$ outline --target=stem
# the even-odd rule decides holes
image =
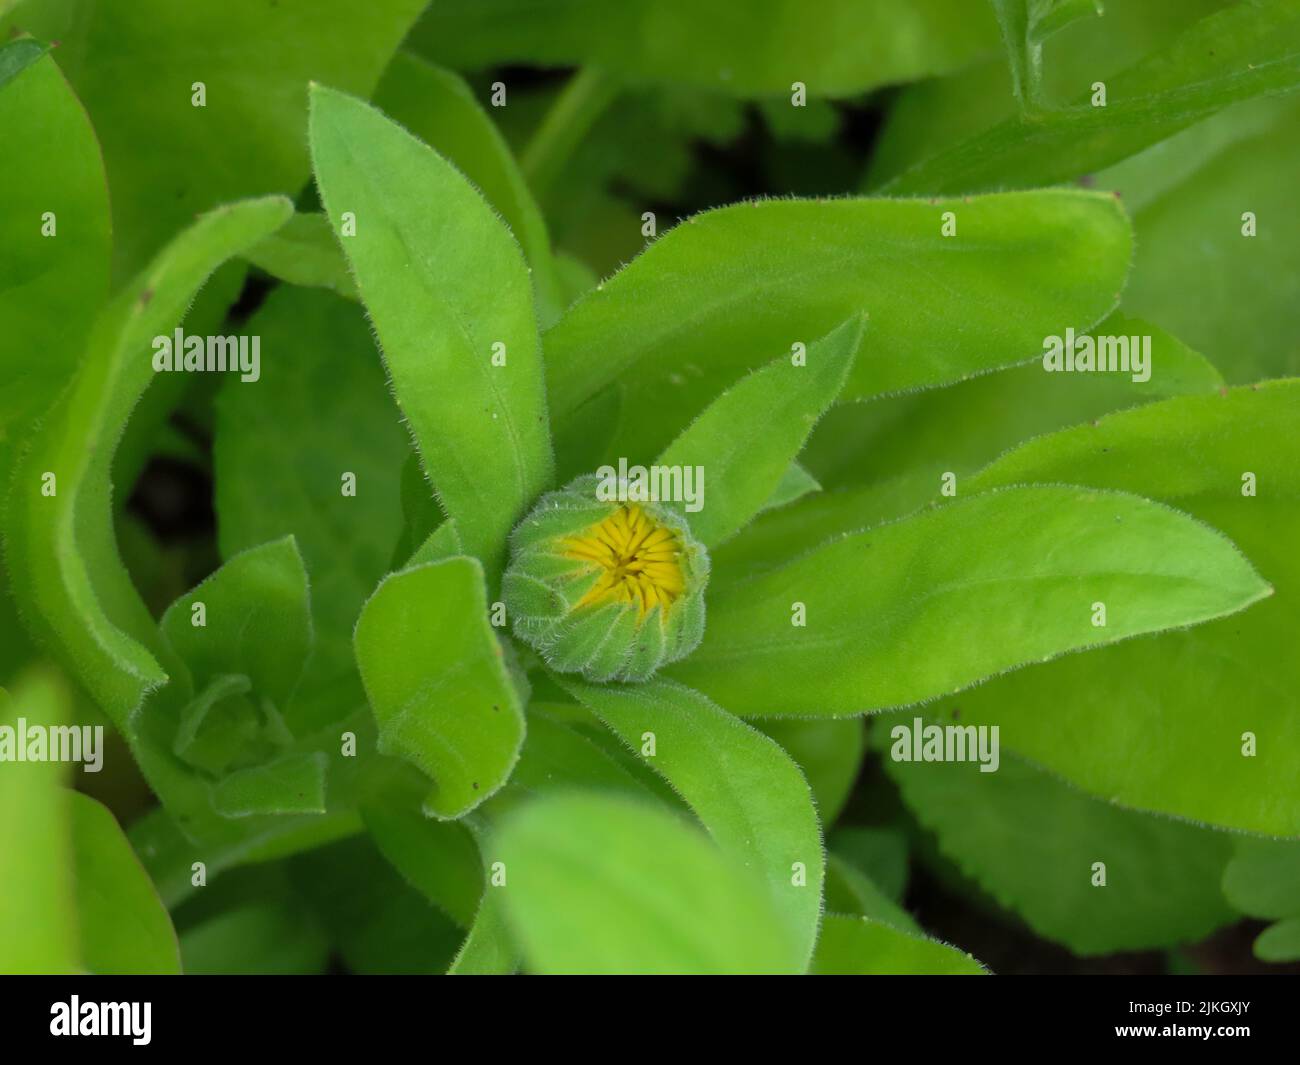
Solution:
[[[538,199],[544,199],[574,150],[597,119],[618,95],[619,87],[616,79],[605,71],[592,67],[584,67],[572,76],[552,105],[524,150],[520,160],[521,169]]]

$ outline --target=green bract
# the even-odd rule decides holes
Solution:
[[[504,602],[516,635],[538,651],[552,668],[564,673],[577,672],[592,681],[644,681],[663,665],[688,655],[701,641],[705,620],[704,590],[710,570],[708,552],[692,535],[686,518],[668,506],[649,501],[603,499],[601,476],[580,476],[562,490],[545,494],[512,534],[510,562],[503,581]]]

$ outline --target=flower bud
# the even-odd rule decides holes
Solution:
[[[503,582],[503,596],[516,636],[537,650],[554,670],[579,673],[591,681],[641,681],[649,678],[661,665],[681,658],[698,646],[703,634],[705,614],[703,592],[710,571],[707,550],[693,539],[684,515],[652,502],[611,502],[597,498],[598,477],[588,474],[556,492],[546,494],[511,534],[511,558]]]

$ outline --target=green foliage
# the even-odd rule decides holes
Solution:
[[[545,973],[662,973],[679,974],[795,972],[801,967],[801,957],[755,872],[729,862],[701,834],[661,811],[626,801],[574,795],[541,799],[516,813],[501,828],[494,848],[506,866],[507,884],[501,890],[509,916],[534,970]]]
[[[772,0],[438,0],[234,0],[221,4],[0,1],[0,245],[0,774],[0,969],[20,973],[984,973],[968,945],[1012,970],[1137,949],[1204,962],[1196,942],[1246,918],[1270,922],[1253,945],[1262,963],[1300,959],[1300,656],[1300,442],[1296,174],[1300,2],[1286,0]],[[192,338],[251,337],[261,346],[257,375],[162,371],[153,355],[178,329]],[[1150,372],[1047,372],[1054,338],[1150,338]],[[25,726],[105,728],[103,776],[16,755]],[[994,760],[912,760],[889,732],[920,719],[996,739]],[[631,472],[611,496],[606,466],[702,470],[703,494],[638,498]]]
[[[326,208],[347,255],[379,337],[400,409],[412,430],[425,470],[468,550],[482,561],[493,585],[503,563],[506,538],[531,501],[551,480],[552,462],[537,331],[528,272],[517,243],[477,192],[441,157],[358,100],[324,88],[314,89],[311,131],[316,170]],[[355,217],[355,235],[348,230],[343,214]]]

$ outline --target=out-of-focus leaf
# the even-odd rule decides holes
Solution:
[[[0,878],[5,887],[4,905],[0,907],[0,971],[14,975],[76,972],[80,965],[74,890],[69,874],[74,854],[70,826],[71,792],[62,786],[66,765],[47,761],[4,760],[0,766]],[[0,687],[0,727],[16,731],[20,716],[32,726],[47,728],[66,725],[69,712],[69,694],[53,673],[31,672],[20,677],[11,694]]]
[[[1057,183],[1111,165],[1234,103],[1260,96],[1279,95],[1300,87],[1300,7],[1292,0],[1261,0],[1233,5],[1207,16],[1163,49],[1105,81],[1106,106],[1092,105],[1093,90],[1084,91],[1068,107],[1015,117],[920,163],[885,184],[879,191],[893,195],[942,195]]]
[[[84,968],[97,974],[175,974],[180,972],[180,952],[171,920],[145,870],[112,814],[100,802],[74,791],[69,796],[77,918]]]
[[[794,945],[788,925],[778,914],[760,875],[729,860],[697,831],[655,807],[610,797],[571,795],[535,800],[511,815],[497,832],[493,847],[505,867],[507,885],[498,889],[533,972],[552,973],[787,973],[801,971],[806,961],[803,949]]]
[[[1127,308],[1166,324],[1213,359],[1231,383],[1251,383],[1264,377],[1300,375],[1300,212],[1294,211],[1294,175],[1300,171],[1300,102],[1291,97],[1239,105],[1097,176],[1098,185],[1118,189],[1132,215],[1137,236],[1134,270],[1123,300]],[[1246,211],[1253,215],[1256,236],[1246,236]]]
[[[869,828],[854,826],[847,826],[836,829],[829,839],[830,851],[860,871],[889,898],[899,902],[903,897],[908,877],[908,844],[904,832],[897,828]]]
[[[297,286],[326,288],[350,300],[360,299],[328,220],[322,213],[295,214],[279,231],[268,236],[248,250],[244,257],[251,263],[276,278]],[[304,314],[301,319],[304,325],[312,320]]]
[[[846,379],[862,340],[864,321],[860,318],[848,321],[808,348],[803,361],[796,363],[786,355],[743,378],[713,402],[662,454],[656,464],[700,468],[704,472],[699,511],[688,516],[692,534],[709,549],[734,535],[771,499],[818,419],[835,400]]]
[[[325,969],[328,956],[328,941],[315,918],[294,900],[277,900],[269,902],[253,902],[210,919],[181,934],[180,941],[183,969],[188,975],[303,975],[319,973]]]
[[[811,972],[816,975],[986,975],[986,969],[971,956],[936,940],[902,931],[870,918],[829,914],[825,917]]]
[[[315,78],[351,92],[370,93],[390,56],[423,7],[423,0],[378,0],[359,6],[348,0],[230,0],[218,5],[176,4],[169,0],[136,0],[123,4],[102,4],[95,0],[65,0],[55,3],[22,3],[0,21],[0,32],[16,25],[45,40],[59,40],[58,62],[87,108],[102,144],[112,193],[115,275],[122,280],[137,272],[175,232],[218,203],[269,193],[295,194],[308,176],[308,156],[303,136],[308,80]],[[195,84],[203,83],[205,106],[194,106]]]
[[[850,96],[878,86],[944,73],[997,49],[997,27],[987,8],[957,0],[823,0],[813,18],[798,0],[753,0],[741,10],[727,0],[624,0],[615,4],[595,4],[584,0],[444,0],[430,7],[412,35],[414,46],[431,57],[465,70],[514,63],[567,66],[593,63],[634,80],[677,83],[723,90],[743,96],[790,95],[793,81],[805,81],[809,95]]]
[[[856,867],[843,858],[831,853],[827,860],[827,871],[825,893],[825,905],[828,912],[863,916],[886,924],[900,931],[922,934],[922,930],[913,918],[895,901]]]
[[[937,836],[939,849],[1001,903],[1022,916],[1036,932],[1083,955],[1162,947],[1197,941],[1233,918],[1219,885],[1233,846],[1228,834],[1128,810],[1084,794],[1002,751],[997,771],[985,773],[975,762],[905,762],[892,759],[893,740],[881,739],[886,770],[899,785],[908,808]],[[912,716],[900,725],[906,731],[898,741],[912,754]],[[880,719],[876,728],[882,737],[899,720],[894,715]],[[1104,864],[1104,884],[1099,887],[1097,862]]]
[[[18,39],[0,49],[0,61],[8,57],[10,81],[0,86],[0,128],[4,131],[6,164],[0,170],[0,245],[6,250],[0,261],[0,318],[4,323],[5,340],[0,359],[0,470],[9,470],[16,442],[21,442],[34,419],[44,416],[73,375],[92,321],[107,293],[110,255],[109,206],[100,150],[88,118],[51,57],[40,58],[37,42]],[[7,487],[0,483],[0,508]]]
[[[1042,76],[1042,46],[1045,39],[1077,19],[1102,13],[1101,0],[991,0],[1000,26],[1006,48],[1015,94],[1023,107],[1031,109],[1038,106]]]
[[[236,771],[223,777],[214,788],[212,797],[214,808],[225,817],[238,818],[259,815],[324,814],[326,810],[325,779],[327,760],[322,752],[288,755],[270,762]]]
[[[830,542],[770,572],[717,590],[710,601],[708,626],[700,649],[668,671],[744,716],[835,716],[903,706],[950,694],[1011,668],[1140,634],[1200,622],[1236,612],[1270,594],[1270,588],[1226,537],[1171,509],[1130,495],[1044,486],[989,492]],[[1106,604],[1106,625],[1093,624],[1098,602]]]
[[[1116,802],[1246,831],[1285,836],[1300,835],[1300,789],[1294,769],[1294,753],[1300,746],[1300,658],[1293,653],[1300,577],[1294,545],[1300,538],[1300,382],[1285,381],[1206,396],[1183,397],[1117,414],[1031,442],[1006,456],[966,485],[969,492],[995,485],[1071,481],[1099,488],[1141,492],[1177,507],[1231,536],[1278,593],[1237,617],[1102,649],[1084,658],[1066,658],[1003,677],[938,709],[940,714],[958,706],[963,722],[1001,724],[1006,745],[1091,793]],[[1248,474],[1254,475],[1256,495],[1244,495]],[[1171,545],[1156,538],[1150,549],[1165,552]]]
[[[514,767],[524,738],[524,720],[520,700],[506,666],[502,646],[489,623],[482,569],[475,559],[458,557],[402,571],[385,578],[363,608],[354,638],[356,655],[367,695],[380,729],[380,751],[411,761],[433,779],[434,787],[426,801],[426,810],[435,817],[450,819],[464,815],[501,787]]]
[[[359,100],[319,86],[313,92],[310,131],[317,177],[328,213],[348,257],[380,339],[398,403],[413,432],[425,468],[468,551],[482,561],[493,585],[503,563],[507,536],[523,512],[551,481],[553,464],[530,279],[518,245],[479,193],[443,158]],[[355,214],[355,235],[351,235],[343,213]]]
[[[1066,189],[951,201],[890,200],[772,201],[739,204],[697,215],[660,237],[622,271],[579,300],[545,336],[549,401],[558,420],[573,417],[584,402],[611,384],[624,384],[637,401],[625,405],[617,434],[604,450],[605,457],[649,460],[743,372],[819,337],[856,314],[868,315],[866,351],[856,362],[842,396],[847,400],[945,384],[1042,354],[1043,336],[1088,330],[1113,309],[1127,272],[1131,251],[1129,226],[1114,198]],[[958,236],[942,237],[944,212],[955,212]]]
[[[1235,908],[1248,915],[1277,921],[1257,938],[1254,945],[1254,954],[1266,962],[1283,962],[1300,960],[1300,840],[1241,839],[1236,843],[1236,851],[1223,874],[1223,891],[1228,900]]]
[[[362,604],[387,570],[402,525],[397,477],[410,447],[361,310],[327,293],[285,287],[274,291],[246,328],[261,337],[265,355],[258,383],[231,382],[216,401],[215,471],[219,545],[225,558],[291,534],[302,553],[310,581],[315,646],[303,683],[290,708],[280,707],[293,731],[304,734],[341,720],[365,704],[352,654],[352,636]],[[348,473],[355,477],[355,494],[349,494]]]
[[[589,685],[566,680],[560,682],[673,786],[685,799],[726,855],[764,881],[802,967],[811,955],[820,913],[823,855],[819,825],[808,783],[790,757],[775,743],[696,692],[660,678],[638,685]]]
[[[847,799],[858,774],[865,746],[864,726],[861,717],[820,720],[775,719],[753,721],[753,725],[778,743],[801,769],[812,791],[819,819],[824,827],[833,824]]]
[[[290,863],[291,881],[329,936],[334,947],[353,972],[361,974],[439,974],[446,969],[461,936],[458,928],[391,869],[368,838],[361,836],[295,856]]]
[[[362,814],[367,830],[376,846],[404,878],[459,925],[468,928],[473,921],[483,888],[479,857],[473,838],[463,825],[430,819],[415,812],[373,805],[363,807]]]
[[[761,509],[760,513],[781,508],[810,494],[821,490],[821,486],[813,476],[799,463],[795,462],[790,465]]]

